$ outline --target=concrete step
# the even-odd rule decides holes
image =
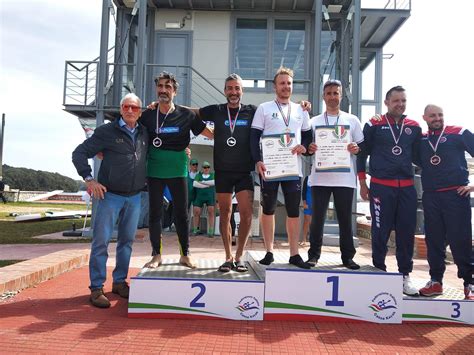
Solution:
[[[323,246],[339,246],[339,234],[327,234],[325,233],[323,237]],[[357,248],[359,245],[359,240],[356,236],[353,237],[354,245]]]

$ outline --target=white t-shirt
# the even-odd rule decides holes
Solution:
[[[290,133],[295,135],[296,144],[301,144],[301,132],[310,130],[311,128],[309,121],[309,114],[302,109],[301,105],[293,102],[286,104],[280,104],[281,109],[286,118],[288,115],[288,111],[291,104],[291,111],[289,119],[288,127],[286,125],[279,108],[275,100],[260,104],[255,112],[251,127],[263,131],[261,135],[284,134],[288,128]],[[302,176],[302,163],[300,155],[298,158],[300,176]]]
[[[309,180],[310,186],[335,186],[356,188],[357,184],[356,175],[356,159],[355,155],[351,154],[351,163],[350,172],[315,172],[315,164],[313,160],[313,166]],[[361,124],[359,120],[356,116],[343,111],[340,111],[338,120],[337,116],[327,115],[328,122],[326,122],[325,113],[311,118],[310,122],[312,130],[314,131],[315,127],[328,125],[335,125],[337,120],[338,125],[350,125],[351,142],[360,143],[364,140],[364,137]]]

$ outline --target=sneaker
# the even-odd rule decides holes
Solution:
[[[314,257],[310,257],[306,262],[308,264],[312,267],[315,267],[316,266],[318,262],[318,258]]]
[[[114,294],[118,294],[120,297],[128,299],[129,297],[129,287],[127,283],[128,282],[122,282],[118,283],[113,283],[112,290],[112,291]]]
[[[290,257],[289,259],[289,263],[303,269],[309,269],[311,268],[311,264],[304,262],[300,255],[298,254],[295,255]]]
[[[424,287],[419,290],[420,295],[428,297],[440,295],[443,293],[443,288],[441,283],[430,279]]]
[[[352,260],[354,259],[349,259],[345,261],[344,260],[343,265],[347,268],[352,270],[356,270],[360,269],[360,266],[356,263]]]
[[[259,261],[260,264],[265,265],[270,265],[273,261],[274,263],[274,257],[272,252],[267,252],[264,258]]]
[[[103,288],[93,288],[95,289],[91,289],[90,301],[95,307],[102,308],[109,308],[111,304],[107,297],[104,295]]]
[[[417,288],[415,287],[414,286],[409,276],[410,275],[404,275],[403,278],[403,292],[405,295],[412,296],[419,296],[419,293]]]
[[[472,284],[470,284],[464,287],[465,300],[474,300],[474,285]]]

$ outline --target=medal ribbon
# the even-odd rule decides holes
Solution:
[[[286,116],[283,111],[281,105],[276,99],[275,102],[280,112],[286,126],[288,128],[290,122],[291,116],[291,102],[288,103],[288,115]]]
[[[444,126],[443,129],[440,134],[437,140],[435,145],[433,147],[433,145],[429,139],[429,136],[428,138],[428,142],[432,149],[435,155],[440,141],[443,134],[445,130],[446,126]]]
[[[387,124],[390,130],[396,146],[398,146],[398,143],[400,139],[402,134],[403,134],[403,129],[405,122],[405,121],[403,118],[402,123],[402,124],[400,128],[400,133],[397,139],[395,136],[395,132],[394,134],[393,128],[392,128],[387,116],[385,116],[385,118],[387,122]]]
[[[156,119],[156,127],[155,132],[158,136],[168,116],[172,110],[173,109],[173,105],[171,105],[162,122],[160,126],[159,124],[159,120],[160,108],[158,104]]]
[[[328,116],[326,111],[324,114],[326,125],[329,126],[329,121]],[[337,126],[338,125],[338,121],[340,116],[340,114],[338,114],[335,122],[334,126]]]
[[[241,108],[241,104],[239,104],[239,108],[235,116],[233,122],[230,112],[228,104],[227,106],[227,110],[229,122],[229,126],[231,134],[231,138],[232,137],[235,129],[237,119]]]

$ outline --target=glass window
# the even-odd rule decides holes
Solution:
[[[267,53],[267,35],[268,37],[267,23],[267,19],[237,19],[236,29],[235,52],[235,72],[238,73],[241,77],[251,79],[264,79],[266,76],[267,67],[266,63]]]
[[[273,39],[272,72],[275,73],[278,68],[282,66],[293,69],[295,74],[294,79],[305,79],[305,20],[275,20]]]

